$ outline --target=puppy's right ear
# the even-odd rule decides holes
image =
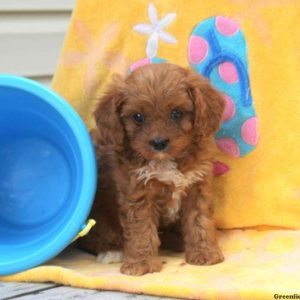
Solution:
[[[110,83],[106,92],[100,99],[94,114],[95,119],[100,139],[100,143],[108,145],[123,145],[124,137],[124,129],[121,123],[120,114],[121,108],[124,102],[124,93],[123,95],[124,80],[121,76],[115,75]]]

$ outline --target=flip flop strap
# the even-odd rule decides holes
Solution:
[[[216,67],[220,64],[226,62],[231,62],[236,66],[239,77],[240,84],[242,93],[243,94],[241,98],[242,104],[245,108],[251,106],[252,102],[252,97],[250,92],[249,83],[249,79],[247,75],[247,71],[241,61],[237,56],[233,54],[223,50],[220,46],[213,30],[209,30],[205,36],[206,39],[209,43],[211,48],[212,54],[212,58],[208,64],[204,68],[203,75],[208,78],[210,74],[213,70]]]

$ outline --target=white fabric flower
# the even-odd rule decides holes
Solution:
[[[168,43],[173,44],[177,43],[176,38],[171,35],[163,30],[163,28],[169,25],[176,17],[176,13],[170,13],[160,20],[157,19],[157,10],[153,4],[149,4],[148,10],[148,14],[150,22],[150,24],[137,24],[132,28],[139,33],[149,36],[147,43],[146,51],[147,57],[152,58],[156,56],[158,48],[158,43],[159,39],[160,39]]]

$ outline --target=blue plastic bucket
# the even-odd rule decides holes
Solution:
[[[64,249],[74,238],[84,225],[92,205],[96,186],[96,167],[95,156],[91,140],[85,125],[73,108],[59,96],[52,91],[33,81],[15,76],[4,75],[0,77],[0,275],[5,275],[25,270],[43,263],[52,258]]]

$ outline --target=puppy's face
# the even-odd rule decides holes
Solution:
[[[173,158],[179,155],[192,142],[192,134],[194,114],[194,108],[193,103],[184,87],[178,82],[177,84],[169,78],[163,78],[161,74],[155,72],[151,69],[147,70],[141,70],[129,78],[128,83],[128,89],[126,93],[126,100],[121,110],[121,119],[125,129],[126,135],[133,150],[141,155],[145,158],[151,160],[156,159],[160,160]]]
[[[111,102],[112,110],[103,113],[116,115],[112,121],[119,124],[110,124],[110,128],[117,127],[112,134],[119,135],[119,142],[131,148],[137,155],[149,160],[157,160],[174,159],[185,155],[191,145],[212,134],[218,129],[222,116],[224,105],[221,95],[210,86],[208,82],[197,74],[193,72],[172,64],[155,64],[142,67],[134,71],[124,80],[119,79],[112,84],[107,95],[102,100]],[[106,104],[101,102],[95,115],[99,130],[104,124],[102,118],[108,119],[101,112]]]

